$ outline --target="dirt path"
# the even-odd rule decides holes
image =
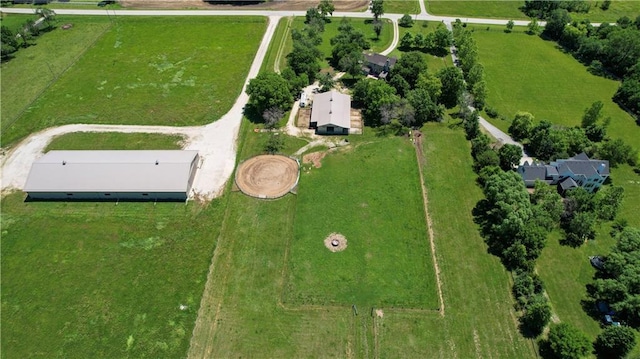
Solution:
[[[277,50],[276,58],[274,64],[274,72],[279,73],[280,73],[280,62],[283,55],[284,48],[288,37],[291,30],[291,28],[294,17],[293,18],[292,16],[287,18],[287,22],[285,31],[283,36],[278,47],[278,52]]]
[[[428,198],[423,175],[423,168],[426,163],[426,160],[424,156],[422,141],[423,141],[423,135],[418,131],[413,132],[413,139],[415,146],[417,156],[420,180],[424,205],[425,214],[431,250],[432,260],[433,261],[436,278],[438,295],[440,304],[439,312],[441,316],[445,316],[445,305],[443,297],[442,288],[441,273],[437,259],[433,228],[432,222],[428,208]]]

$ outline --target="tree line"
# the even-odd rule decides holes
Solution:
[[[47,8],[37,8],[36,13],[39,19],[28,19],[15,30],[11,29],[4,25],[0,27],[1,40],[0,55],[3,61],[9,59],[21,48],[25,48],[34,44],[33,40],[44,32],[52,31],[55,27],[56,21],[55,12]]]

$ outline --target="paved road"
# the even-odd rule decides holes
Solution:
[[[57,14],[64,15],[132,16],[277,16],[281,17],[288,16],[305,16],[306,11],[280,11],[258,10],[121,10],[99,9],[94,10],[80,9],[53,9]],[[422,5],[421,8],[421,13],[416,16],[415,20],[423,20],[445,22],[452,22],[459,18],[465,22],[473,24],[485,24],[504,25],[510,20],[498,19],[474,18],[443,16],[437,16],[428,14]],[[374,15],[368,10],[364,12],[333,12],[333,18],[349,17],[358,18],[370,18]],[[35,9],[17,8],[0,8],[0,12],[29,14],[35,12]],[[402,14],[384,14],[383,17],[396,21],[404,15]],[[530,21],[514,20],[515,26],[526,26]],[[539,25],[544,26],[546,22],[540,21]]]

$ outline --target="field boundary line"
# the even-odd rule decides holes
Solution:
[[[441,276],[440,275],[440,269],[437,260],[434,233],[431,219],[428,208],[428,200],[427,191],[424,180],[423,171],[423,166],[426,162],[423,151],[422,141],[423,135],[418,131],[414,131],[412,142],[414,142],[416,151],[416,158],[418,163],[418,167],[424,207],[425,217],[429,238],[432,259],[436,278],[437,289],[440,305],[439,311],[441,316],[445,316],[445,305],[443,297]]]
[[[33,100],[28,103],[16,116],[7,123],[3,122],[0,128],[4,130],[8,129],[12,125],[42,96],[52,85],[56,83],[59,78],[63,75],[74,65],[80,60],[90,48],[94,47],[97,42],[114,26],[114,21],[111,21],[109,25],[105,28],[99,36],[84,49],[80,53],[70,64],[63,68],[61,72],[53,77],[42,90],[39,91]]]
[[[223,276],[214,278],[214,274],[217,272],[222,243],[227,244],[223,235],[230,215],[230,210],[226,209],[224,217],[210,264],[204,289],[191,338],[187,354],[187,358],[204,358],[209,356],[211,349],[209,344],[212,343],[217,327],[219,317],[224,298],[224,292],[228,277],[229,270],[223,272]],[[207,342],[197,342],[202,337],[198,335],[201,331],[209,335],[202,336],[207,338]],[[229,250],[226,258],[228,267],[233,251]],[[217,301],[216,311],[212,315],[213,304]],[[215,282],[222,285],[214,286],[214,282]],[[225,202],[229,203],[230,195]],[[216,297],[216,289],[220,291]],[[228,244],[232,246],[233,242]]]
[[[284,33],[280,42],[274,63],[274,72],[279,73],[280,73],[280,62],[284,48],[285,43],[291,28],[291,27],[294,17],[292,16],[288,17],[287,18],[287,22],[286,27]]]

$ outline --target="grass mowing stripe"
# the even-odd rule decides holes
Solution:
[[[77,132],[55,137],[45,150],[45,152],[53,150],[166,150],[181,149],[180,143],[184,137],[177,135],[170,135],[139,133],[129,133],[107,132],[102,133],[90,132]]]

